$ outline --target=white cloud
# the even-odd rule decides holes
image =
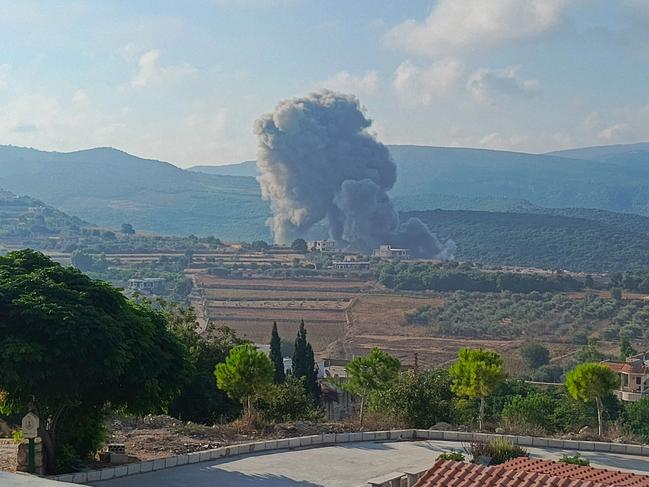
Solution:
[[[418,66],[407,60],[397,67],[394,75],[393,84],[395,90],[400,99],[405,102],[424,105],[428,105],[438,96],[446,92],[455,86],[463,71],[463,65],[460,61],[453,59],[445,59],[434,62],[426,67]]]
[[[483,104],[491,104],[500,96],[513,96],[532,97],[541,93],[540,85],[537,80],[524,80],[519,77],[518,72],[521,66],[512,66],[502,69],[481,69],[472,74],[467,82],[467,88],[476,102]]]
[[[598,140],[604,143],[612,143],[617,141],[621,141],[626,139],[632,135],[633,131],[631,127],[628,123],[617,123],[606,127],[599,131],[597,135]]]
[[[564,16],[567,6],[576,0],[438,0],[428,17],[422,22],[410,19],[394,27],[388,34],[386,40],[388,44],[414,54],[434,57],[444,54],[498,45],[506,42],[539,36],[558,25]]]
[[[89,97],[86,91],[82,89],[78,89],[74,94],[72,100],[76,103],[84,103],[88,102],[89,98]]]
[[[379,82],[378,72],[371,70],[362,75],[352,75],[346,71],[342,71],[319,84],[324,88],[327,88],[338,92],[351,93],[357,95],[374,95],[377,90]]]
[[[188,64],[169,66],[162,66],[159,64],[160,52],[158,49],[151,49],[140,56],[138,63],[138,71],[131,82],[131,86],[137,88],[142,88],[150,85],[169,81],[173,82],[185,76],[197,72],[196,68]]]

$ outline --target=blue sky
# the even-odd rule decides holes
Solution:
[[[98,146],[116,147],[141,156],[166,160],[181,166],[235,162],[255,157],[254,120],[261,114],[272,110],[278,101],[325,87],[356,94],[374,122],[372,129],[383,142],[480,147],[539,152],[577,146],[649,141],[649,0],[219,0],[168,1],[164,0],[0,1],[0,143],[66,151]]]

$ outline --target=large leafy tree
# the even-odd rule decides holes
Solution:
[[[375,347],[368,355],[356,357],[347,364],[346,368],[347,376],[347,380],[344,384],[345,389],[354,394],[358,395],[360,398],[359,421],[362,427],[364,417],[365,407],[365,403],[370,395],[386,389],[397,379],[400,369],[400,361],[395,357]]]
[[[281,349],[281,339],[278,333],[277,324],[274,320],[273,324],[270,345],[270,358],[273,363],[275,368],[274,381],[275,384],[282,384],[285,380],[285,375],[283,357]]]
[[[201,336],[198,332],[198,324],[194,311],[190,308],[182,308],[169,303],[163,303],[163,309],[167,317],[170,328],[182,341],[189,353],[190,369],[189,378],[180,390],[178,396],[169,404],[169,413],[174,416],[186,420],[202,423],[213,423],[223,419],[234,419],[240,414],[240,404],[228,397],[226,393],[218,388],[214,379],[214,369],[217,363],[224,362],[231,348],[244,342],[236,336],[232,329],[225,326],[217,327],[209,326]]]
[[[230,351],[224,363],[216,364],[215,373],[218,388],[224,390],[232,399],[239,400],[246,410],[246,414],[251,414],[253,409],[253,400],[265,393],[273,382],[274,368],[272,363],[266,354],[258,350],[251,344],[243,344],[235,347]]]
[[[140,414],[159,411],[174,397],[186,378],[187,357],[181,342],[168,330],[165,316],[144,303],[130,302],[116,289],[104,282],[93,280],[71,267],[63,267],[42,254],[29,250],[23,250],[0,257],[0,390],[5,391],[2,410],[22,413],[32,408],[41,418],[40,435],[45,446],[47,472],[55,471],[57,453],[64,450],[83,456],[98,447],[98,436],[103,418],[103,409],[106,404]]]
[[[465,348],[458,351],[458,360],[450,367],[450,373],[452,380],[452,390],[458,395],[480,400],[479,419],[479,428],[483,430],[485,411],[485,398],[492,394],[495,390],[505,379],[505,374],[503,370],[502,360],[499,354],[493,351],[481,349],[471,349]]]
[[[571,396],[575,399],[586,402],[591,401],[595,401],[597,410],[598,430],[599,437],[604,434],[604,423],[603,418],[604,406],[603,399],[610,395],[615,388],[619,386],[619,377],[614,371],[604,365],[596,363],[585,363],[577,366],[571,371],[566,374],[566,387]]]

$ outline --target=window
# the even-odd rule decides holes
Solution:
[[[641,379],[640,377],[636,377],[636,385],[640,385],[641,383]]]

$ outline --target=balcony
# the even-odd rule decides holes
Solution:
[[[643,398],[649,398],[649,390],[643,393],[626,391],[622,390],[613,391],[620,400],[628,402],[634,402],[638,401]]]

